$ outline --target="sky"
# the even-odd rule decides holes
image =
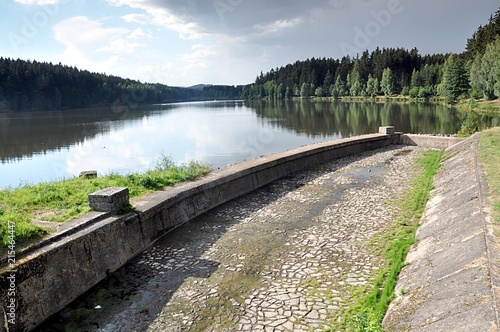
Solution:
[[[0,56],[64,64],[82,69],[153,83],[161,83],[173,86],[189,86],[197,84],[216,84],[235,85],[252,83],[261,72],[309,58],[340,58],[345,55],[355,56],[366,50],[387,47],[417,48],[420,54],[463,52],[468,39],[479,26],[487,23],[489,16],[499,9],[500,1],[496,0],[231,0],[0,0]]]

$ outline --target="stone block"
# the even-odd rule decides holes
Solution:
[[[93,210],[103,212],[116,212],[120,210],[125,204],[129,203],[129,192],[128,188],[120,187],[111,187],[93,193],[88,196],[90,206]]]
[[[93,170],[89,170],[91,171],[83,171],[79,173],[79,177],[90,178],[96,178],[97,176],[97,171]]]
[[[394,126],[381,126],[383,127],[379,127],[379,133],[382,134],[394,135],[395,134],[395,130]]]

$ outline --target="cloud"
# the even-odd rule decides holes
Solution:
[[[262,33],[267,34],[275,34],[280,32],[286,29],[290,29],[293,28],[302,23],[303,20],[300,18],[293,18],[295,19],[285,20],[287,19],[280,20],[267,24],[257,24],[254,29],[260,30]]]
[[[142,46],[142,44],[136,43],[131,43],[123,39],[118,39],[113,41],[100,48],[96,49],[96,52],[108,52],[118,54],[129,53],[129,54],[134,52],[134,51],[137,47]]]
[[[134,39],[144,39],[148,40],[153,39],[153,37],[150,33],[146,33],[140,28],[136,28],[131,34],[127,36],[127,38]]]
[[[90,70],[101,72],[109,71],[114,66],[119,64],[121,60],[121,55],[128,54],[133,54],[136,49],[143,44],[128,42],[127,37],[131,35],[131,31],[123,27],[105,27],[103,21],[99,20],[93,20],[84,16],[76,16],[64,20],[53,26],[54,39],[65,46],[61,54],[59,54],[61,62]]]
[[[145,14],[129,14],[122,16],[122,18],[125,22],[131,23],[146,24],[152,23],[151,22],[151,17]]]
[[[142,78],[140,79],[147,82],[162,82],[166,84],[172,84],[174,65],[172,62],[167,62],[155,65],[153,64],[140,66],[137,70],[138,75]]]
[[[217,53],[213,47],[205,45],[200,44],[192,45],[192,52],[183,56],[182,55],[182,60],[186,63],[188,68],[209,68],[210,58],[214,57]]]
[[[15,2],[20,4],[27,5],[49,5],[58,3],[58,0],[15,0]]]
[[[132,14],[133,16],[128,15],[123,18],[126,20],[139,20],[139,23],[146,23],[146,22],[170,29],[179,33],[182,38],[195,39],[201,38],[204,34],[199,26],[193,22],[185,19],[181,16],[177,15],[171,8],[162,6],[162,2],[157,3],[152,0],[107,0],[109,4],[117,7],[124,6],[144,10],[148,15],[140,14]],[[145,19],[150,18],[150,21]],[[142,17],[137,15],[143,15]]]
[[[57,24],[53,27],[55,39],[65,45],[79,48],[83,46],[90,47],[88,46],[107,44],[128,34],[131,30],[121,27],[104,28],[102,22],[98,20],[91,20],[90,18],[83,16],[77,16],[65,20]],[[96,49],[100,47],[95,47]]]
[[[196,1],[174,0],[170,1],[154,0],[108,0],[109,3],[115,6],[126,6],[143,10],[152,17],[155,24],[169,28],[191,38],[199,37],[207,34],[220,33],[238,33],[250,30],[256,26],[265,26],[279,21],[286,22],[292,17],[297,17],[307,12],[311,8],[324,7],[332,7],[325,1],[306,2],[298,0],[283,2],[260,0],[232,0]]]

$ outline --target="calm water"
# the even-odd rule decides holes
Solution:
[[[162,154],[169,156],[176,162],[195,160],[210,163],[214,168],[267,154],[311,143],[376,132],[381,125],[394,125],[397,131],[409,133],[456,133],[464,117],[462,113],[433,104],[391,104],[324,102],[252,102],[232,101],[228,102],[205,102],[159,105],[142,108],[97,109],[66,112],[34,113],[20,115],[0,114],[0,188],[60,179],[75,176],[83,170],[96,170],[101,174],[112,172],[127,173],[145,170],[152,167]],[[482,116],[482,127],[500,124],[500,119]]]

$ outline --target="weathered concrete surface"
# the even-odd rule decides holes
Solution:
[[[398,208],[387,202],[404,194],[415,171],[414,161],[421,147],[392,146],[336,160],[281,179],[256,191],[221,206],[193,220],[162,238],[85,297],[59,314],[53,321],[43,327],[43,331],[49,332],[70,330],[111,332],[118,331],[317,331],[333,326],[342,312],[352,301],[352,291],[358,287],[372,283],[381,264],[370,241],[386,231],[391,222],[397,220]]]
[[[500,270],[499,249],[492,232],[492,224],[486,198],[486,186],[477,154],[480,135],[477,134],[471,138],[447,150],[445,154],[446,160],[435,179],[435,189],[428,203],[417,234],[418,242],[411,250],[407,257],[408,266],[402,270],[396,289],[397,298],[392,302],[384,320],[384,325],[388,331],[413,331],[426,332],[447,331],[488,332],[499,331]]]
[[[129,192],[128,188],[118,187],[113,187],[111,188],[106,188],[93,193],[88,196],[88,200],[91,208],[95,211],[104,212],[117,212],[123,208],[127,204],[129,204]]]
[[[135,202],[138,211],[122,216],[111,216],[98,214],[99,220],[86,222],[83,228],[79,225],[74,225],[75,229],[66,229],[63,236],[54,233],[43,245],[36,245],[34,250],[16,253],[16,267],[8,268],[3,263],[0,272],[0,285],[2,290],[8,290],[10,270],[15,269],[17,290],[16,297],[16,326],[8,325],[10,329],[23,331],[33,329],[49,316],[57,312],[108,275],[123,265],[168,232],[197,216],[213,208],[283,177],[337,158],[390,145],[399,140],[399,135],[373,134],[310,145],[266,156],[220,169],[197,181],[176,186],[155,193]],[[2,291],[0,303],[8,303],[7,292]],[[5,326],[5,316],[0,313],[0,326]]]
[[[464,140],[463,138],[453,137],[436,136],[426,135],[405,134],[400,136],[400,144],[418,146],[423,147],[443,150],[448,148]]]

